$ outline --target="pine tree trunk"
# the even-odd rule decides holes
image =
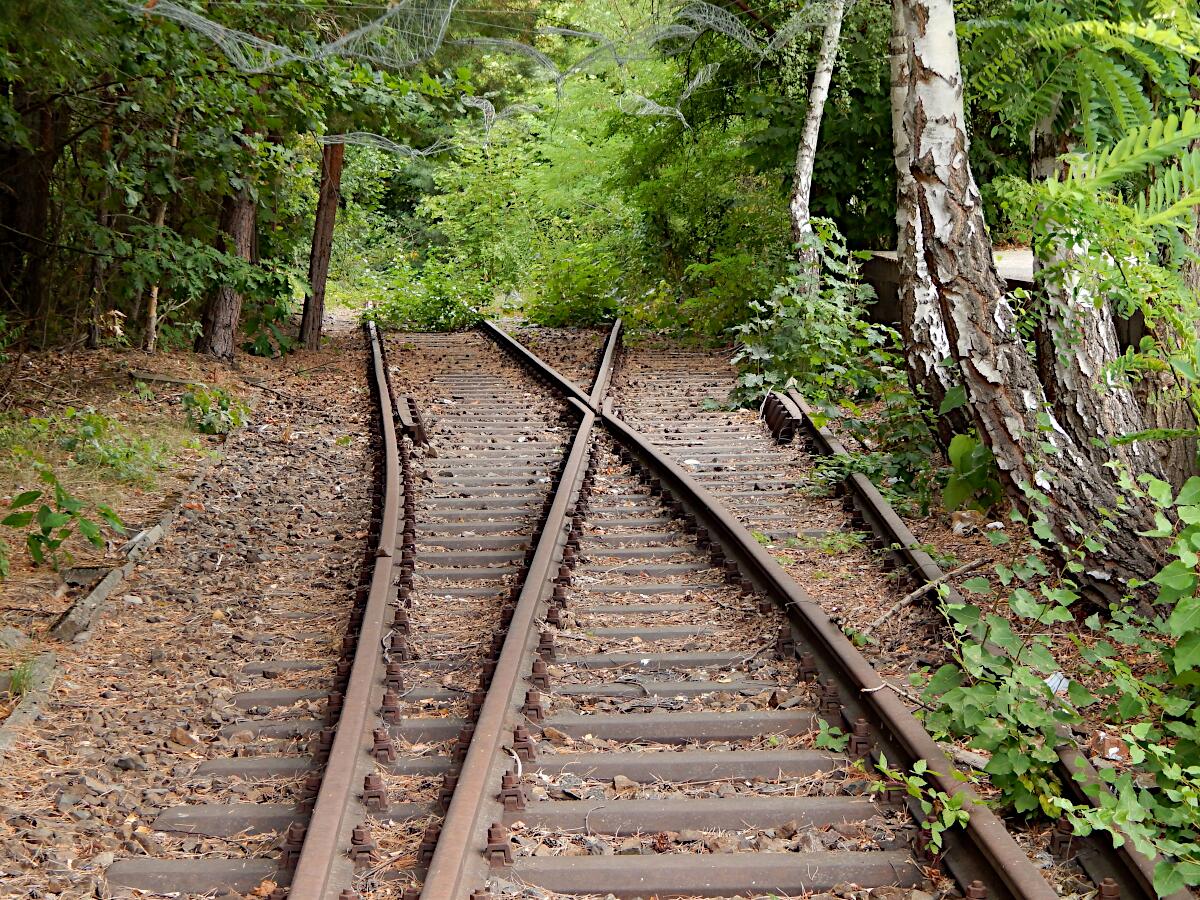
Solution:
[[[1160,561],[1153,544],[1136,533],[1150,523],[1145,510],[1128,509],[1114,534],[1103,531],[1101,509],[1120,510],[1124,500],[1111,472],[1099,465],[1052,416],[1039,420],[1047,408],[1035,365],[1025,346],[994,261],[979,194],[970,169],[953,6],[951,0],[896,0],[904,5],[907,31],[911,40],[903,123],[908,142],[913,186],[910,214],[919,217],[926,266],[981,437],[990,445],[1014,499],[1023,500],[1022,485],[1034,486],[1049,496],[1048,516],[1052,528],[1066,544],[1078,543],[1072,528],[1105,535],[1109,551],[1088,561],[1091,585],[1109,596],[1120,589],[1119,580],[1154,576]]]
[[[914,393],[925,398],[936,413],[951,390],[960,384],[956,367],[945,364],[952,358],[949,341],[926,265],[920,219],[915,214],[915,186],[910,167],[910,144],[903,122],[908,89],[911,38],[908,33],[907,11],[903,1],[895,0],[893,7],[893,30],[889,54],[894,155],[897,174],[897,243],[901,280],[899,295],[901,333],[903,338],[909,383]],[[967,432],[972,424],[965,406],[936,417],[936,433],[942,448],[946,448],[954,434]]]
[[[233,358],[243,297],[231,285],[221,284],[206,304],[202,318],[202,331],[196,342],[195,351],[224,359]],[[238,194],[227,198],[223,206],[218,240],[221,248],[250,262],[253,253],[256,213],[255,203],[248,192],[244,190]]]
[[[338,143],[325,145],[322,154],[322,172],[314,225],[309,274],[310,292],[305,301],[299,338],[306,348],[313,350],[319,349],[322,333],[325,294],[339,195],[345,145]]]
[[[816,250],[804,243],[807,235],[811,234],[811,190],[815,159],[823,113],[828,96],[838,50],[846,0],[832,0],[822,39],[818,61],[809,92],[808,104],[795,164],[792,192],[789,205],[791,217],[793,243],[798,247],[798,256],[802,264],[810,267],[816,264]]]

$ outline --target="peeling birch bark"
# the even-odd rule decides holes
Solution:
[[[903,121],[909,149],[913,209],[921,230],[924,261],[981,437],[991,447],[1013,498],[1022,502],[1021,485],[1035,486],[1050,496],[1049,521],[1064,542],[1074,544],[1072,525],[1093,533],[1101,528],[1101,510],[1121,510],[1124,500],[1111,472],[1100,466],[1049,411],[1033,359],[1028,353],[993,258],[979,193],[969,166],[961,77],[952,0],[895,0],[903,6],[909,49]],[[1117,532],[1106,535],[1109,551],[1087,561],[1092,585],[1110,596],[1124,579],[1152,577],[1160,565],[1154,544],[1135,533],[1149,525],[1149,513],[1137,507],[1123,511]],[[1047,428],[1038,420],[1045,413]]]

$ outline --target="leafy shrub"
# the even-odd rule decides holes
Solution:
[[[221,388],[197,387],[182,396],[182,402],[189,425],[201,433],[217,435],[226,434],[248,421],[248,406]]]
[[[739,249],[714,252],[710,261],[691,263],[685,270],[684,284],[692,295],[679,303],[680,324],[692,331],[713,338],[723,338],[731,331],[764,311],[757,299],[770,293],[783,269],[761,256]]]
[[[54,429],[58,432],[57,443],[60,448],[71,453],[75,463],[112,470],[118,480],[151,487],[154,481],[153,473],[167,466],[166,449],[159,443],[152,440],[128,436],[117,421],[91,407],[79,410],[69,406],[54,423]]]
[[[96,547],[104,547],[102,527],[86,514],[86,505],[67,491],[60,482],[55,472],[46,465],[38,465],[39,479],[53,491],[52,503],[46,498],[44,489],[26,491],[13,498],[8,505],[8,514],[0,520],[0,527],[24,533],[24,541],[30,556],[36,565],[42,565],[49,561],[57,570],[64,559],[61,547],[76,531]],[[94,509],[94,514],[116,532],[123,533],[123,527],[118,516],[110,507],[99,503]],[[0,577],[7,577],[9,570],[8,543],[0,539]]]
[[[819,257],[819,271],[793,264],[793,273],[764,300],[750,302],[751,318],[734,329],[740,346],[733,360],[742,370],[736,395],[742,402],[751,402],[769,390],[795,387],[818,403],[845,395],[859,396],[878,386],[881,367],[894,365],[894,357],[887,349],[897,338],[891,330],[868,322],[865,307],[874,292],[861,281],[857,265],[832,222],[818,221],[811,242]]]
[[[552,260],[545,270],[540,291],[526,306],[526,316],[535,323],[551,327],[574,326],[595,326],[614,319],[619,313],[618,284],[620,272],[618,265],[599,248],[588,242],[582,242],[566,252],[550,254]]]
[[[1131,591],[1156,591],[1152,607],[1133,595],[1108,610],[1106,619],[1094,612],[1082,621],[1073,608],[1081,599],[1076,577],[1087,569],[1087,559],[1103,551],[1112,520],[1090,535],[1077,528],[1066,546],[1053,534],[1044,513],[1053,499],[1027,486],[1030,518],[1013,511],[1010,517],[1029,526],[1029,540],[1019,544],[1002,531],[988,532],[993,545],[1009,549],[990,577],[974,576],[961,586],[967,600],[950,604],[942,592],[941,608],[951,625],[955,663],[942,666],[925,685],[926,723],[935,736],[961,738],[990,757],[985,770],[1006,805],[1020,813],[1067,817],[1079,835],[1102,829],[1146,854],[1169,856],[1155,867],[1155,888],[1160,896],[1200,882],[1200,555],[1200,478],[1192,477],[1177,494],[1169,484],[1144,475],[1136,482],[1124,474],[1121,484],[1130,501],[1156,509],[1157,526],[1144,536],[1161,541],[1169,561],[1148,584],[1130,584]],[[1084,724],[1083,710],[1089,708],[1088,731],[1110,735],[1112,750],[1125,764],[1099,769],[1112,792],[1096,794],[1097,808],[1065,799],[1053,773],[1060,730]],[[1067,679],[1056,656],[1052,628],[1066,629],[1075,677]],[[1048,569],[1044,558],[1065,559],[1060,569]]]
[[[365,312],[365,316],[382,325],[406,331],[455,331],[473,326],[483,318],[482,310],[492,299],[491,291],[472,271],[465,269],[457,262],[431,257],[418,269],[405,265],[395,270],[392,290],[378,306]]]

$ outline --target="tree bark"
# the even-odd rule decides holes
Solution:
[[[951,349],[929,273],[926,269],[920,218],[916,216],[915,186],[910,167],[910,144],[904,121],[904,110],[907,103],[911,40],[908,33],[907,10],[903,1],[893,2],[893,27],[889,54],[894,156],[897,174],[897,245],[901,279],[899,295],[901,332],[904,343],[908,380],[915,394],[925,398],[936,413],[950,391],[961,384],[956,367],[949,365]],[[955,434],[967,432],[972,424],[965,406],[936,417],[936,435],[944,450]]]
[[[47,313],[43,272],[49,249],[46,239],[50,224],[52,175],[59,155],[59,143],[64,127],[55,105],[47,104],[42,107],[36,118],[27,123],[38,135],[37,148],[32,150],[11,141],[0,145],[0,289],[13,307],[30,322],[42,321]],[[18,84],[11,87],[13,107],[19,111],[31,101]]]
[[[806,237],[811,234],[811,190],[815,159],[823,113],[828,96],[839,45],[846,0],[832,0],[823,34],[817,65],[810,88],[806,113],[795,164],[792,190],[789,206],[792,224],[792,236],[801,263],[809,267],[816,266],[817,251],[806,243]]]
[[[305,301],[299,338],[306,348],[312,350],[319,350],[322,333],[325,293],[339,196],[345,144],[336,143],[323,146],[321,177],[310,258],[309,280],[310,291]]]
[[[980,434],[991,448],[1013,498],[1024,504],[1024,485],[1046,493],[1051,500],[1043,510],[1061,541],[1074,546],[1078,541],[1074,528],[1106,538],[1108,550],[1087,558],[1091,586],[1112,597],[1125,579],[1153,577],[1161,563],[1154,544],[1136,533],[1150,524],[1145,510],[1127,506],[1112,473],[1098,463],[1049,412],[1034,363],[1026,349],[994,260],[978,191],[970,167],[953,5],[951,0],[895,0],[903,5],[910,50],[902,123],[910,150],[912,216],[919,218],[924,261]],[[1102,509],[1123,517],[1114,533],[1104,531]]]
[[[243,296],[229,284],[220,284],[205,306],[202,318],[202,331],[196,342],[195,351],[224,359],[233,359]],[[218,241],[221,249],[231,252],[247,261],[252,259],[256,217],[255,203],[247,190],[226,198],[223,206]]]
[[[104,304],[104,278],[107,267],[107,258],[100,254],[98,245],[97,250],[91,261],[91,273],[88,303],[90,313],[86,344],[86,348],[94,350],[99,348],[103,330]],[[105,173],[101,186],[97,206],[97,226],[100,231],[106,230],[111,222],[108,207],[110,195],[110,186]],[[111,147],[111,127],[106,124],[101,128],[100,139],[101,161],[107,160]]]
[[[160,283],[156,281],[150,287],[148,295],[144,331],[144,349],[151,353],[155,352],[157,346],[158,306]],[[163,197],[157,204],[152,220],[153,226],[160,231],[164,227],[169,197]],[[182,119],[176,118],[170,142],[171,156],[169,171],[173,173],[175,165],[175,152],[178,147]]]

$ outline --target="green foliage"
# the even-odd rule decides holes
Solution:
[[[197,386],[182,396],[181,400],[189,425],[202,434],[219,435],[227,434],[232,430],[240,427],[248,421],[249,409],[243,402],[222,388]]]
[[[890,766],[885,756],[881,755],[876,768],[889,780],[872,783],[872,791],[877,793],[900,787],[909,796],[917,800],[923,815],[919,825],[926,834],[927,844],[936,853],[943,849],[945,833],[952,828],[965,826],[970,818],[969,810],[964,807],[965,795],[960,792],[949,794],[930,785],[928,763],[923,759],[915,762],[911,770],[907,772],[895,769]]]
[[[888,350],[895,334],[866,320],[865,305],[874,296],[869,286],[861,283],[857,263],[831,222],[817,220],[810,247],[818,254],[818,269],[794,263],[792,275],[765,300],[750,302],[752,318],[733,329],[740,345],[732,361],[742,369],[735,397],[743,402],[751,402],[768,391],[796,387],[813,401],[824,402],[843,395],[858,396],[871,393],[879,384],[881,368],[894,362]]]
[[[11,668],[8,673],[8,683],[7,692],[10,696],[19,698],[28,693],[32,686],[33,672],[33,660],[27,660]]]
[[[567,325],[593,326],[612,321],[619,313],[620,304],[618,295],[619,270],[614,260],[606,256],[602,249],[587,242],[582,242],[571,248],[562,250],[560,255],[555,253],[545,267],[540,288],[525,306],[525,313],[531,321],[540,325],[555,327]]]
[[[103,529],[104,525],[119,533],[124,533],[120,520],[110,507],[100,503],[90,512],[85,503],[72,495],[65,489],[52,469],[44,465],[38,465],[39,478],[48,488],[24,491],[8,503],[8,513],[0,521],[0,528],[22,533],[27,551],[36,566],[49,562],[57,570],[66,556],[61,546],[76,532],[97,547],[104,547]],[[8,574],[8,543],[0,538],[4,550],[0,554],[0,577]],[[98,524],[92,514],[102,521]]]
[[[420,268],[398,267],[392,273],[394,280],[391,292],[378,305],[363,314],[383,326],[410,331],[454,331],[472,327],[483,318],[483,310],[492,300],[491,289],[478,281],[475,273],[457,261],[445,261],[435,257],[426,260]]]
[[[39,425],[55,434],[58,446],[71,454],[74,461],[79,464],[99,467],[110,471],[117,480],[149,487],[154,484],[154,473],[166,467],[168,460],[165,448],[161,443],[150,439],[131,437],[116,420],[90,407],[80,410],[68,406],[62,414],[53,420],[33,420]]]
[[[947,511],[954,511],[967,506],[986,514],[1004,500],[1004,492],[998,477],[998,471],[992,451],[974,435],[958,434],[951,439],[947,452],[950,468],[947,480],[942,492],[942,500]]]
[[[1109,521],[1099,533],[1087,534],[1078,529],[1069,547],[1056,542],[1042,510],[1051,499],[1027,488],[1032,513],[1028,545],[1018,545],[1000,531],[989,534],[995,546],[1009,549],[991,577],[974,577],[962,586],[971,601],[950,603],[944,590],[940,604],[954,632],[955,663],[943,666],[925,683],[926,723],[936,735],[961,738],[991,756],[985,770],[1007,805],[1019,813],[1068,817],[1079,834],[1104,829],[1148,854],[1162,853],[1172,859],[1157,868],[1154,881],[1160,894],[1200,883],[1200,626],[1200,478],[1191,478],[1178,493],[1165,483],[1144,475],[1136,482],[1123,475],[1122,486],[1132,501],[1157,509],[1157,526],[1144,537],[1162,542],[1170,560],[1149,584],[1130,587],[1156,591],[1154,610],[1133,601],[1114,607],[1105,620],[1093,613],[1083,622],[1086,630],[1072,636],[1078,679],[1065,677],[1054,651],[1053,628],[1076,630],[1080,575],[1086,558],[1103,551],[1105,532],[1118,526]],[[1097,806],[1078,806],[1063,797],[1053,772],[1061,730],[1083,723],[1086,708],[1090,728],[1119,738],[1131,767],[1100,769],[1112,792],[1096,794]],[[1066,561],[1053,571],[1042,560],[1055,556]]]
[[[818,722],[818,729],[814,739],[814,746],[819,749],[829,750],[835,752],[844,752],[849,742],[849,736],[841,729],[832,725],[822,717]]]

